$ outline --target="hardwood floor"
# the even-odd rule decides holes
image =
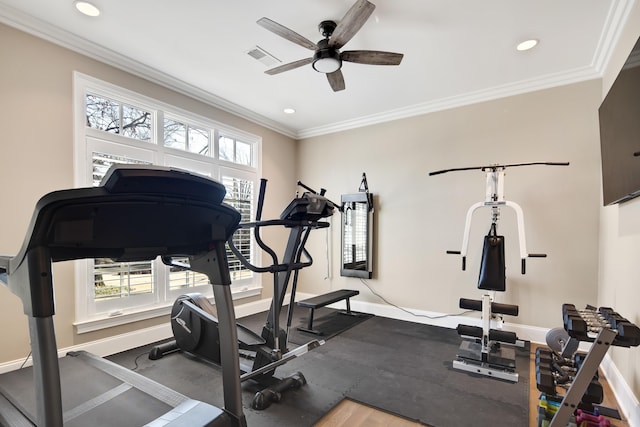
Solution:
[[[367,406],[351,400],[345,399],[324,416],[314,427],[411,427],[422,426],[422,424]],[[532,343],[530,358],[530,395],[529,427],[537,427],[537,409],[539,393],[536,387],[535,374],[535,353],[537,346]],[[606,379],[601,374],[600,380],[604,390],[604,398],[603,405],[620,410],[612,391]],[[612,427],[630,427],[626,421],[610,419]]]
[[[313,427],[408,427],[423,426],[422,424],[384,412],[348,399],[345,399],[337,405]]]

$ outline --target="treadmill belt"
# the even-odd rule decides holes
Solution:
[[[144,425],[158,419],[189,399],[185,396],[118,365],[85,352],[76,352],[59,359],[65,427],[108,425]],[[29,367],[0,375],[0,405],[8,405],[7,399],[30,421],[35,422],[36,404],[32,368]]]

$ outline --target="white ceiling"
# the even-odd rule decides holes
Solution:
[[[255,23],[263,15],[316,42],[322,38],[317,28],[321,20],[340,20],[356,0],[180,0],[93,0],[103,11],[98,18],[89,18],[76,11],[71,0],[0,0],[0,21],[187,93],[295,138],[306,137],[553,86],[600,77],[633,0],[371,0],[377,7],[367,22],[342,50],[379,50],[403,53],[405,57],[399,66],[378,66],[344,63],[342,69],[347,89],[340,92],[332,92],[325,76],[314,71],[310,65],[272,76],[263,73],[269,68],[246,53],[258,45],[285,63],[310,57],[311,51],[275,35]],[[516,43],[529,38],[540,39],[539,45],[531,51],[516,52]],[[293,107],[297,112],[293,115],[283,114],[284,107]]]

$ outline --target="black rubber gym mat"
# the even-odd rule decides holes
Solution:
[[[463,425],[486,426],[528,426],[529,350],[517,349],[517,370],[520,376],[518,384],[452,369],[452,362],[461,341],[455,330],[379,317],[372,317],[333,337],[322,346],[278,368],[278,375],[286,375],[298,371],[303,373],[308,383],[303,388],[285,393],[281,401],[262,411],[254,411],[249,406],[256,389],[249,384],[244,385],[243,403],[249,426],[270,427],[296,427],[311,426],[342,400],[347,397],[373,407],[436,427],[457,427]],[[219,368],[194,360],[183,354],[174,354],[156,361],[150,361],[144,354],[147,347],[109,357],[114,361],[130,368],[134,366],[133,360],[138,356],[139,372],[192,398],[219,406],[223,404]],[[293,325],[305,324],[306,311],[296,311]],[[254,319],[244,318],[241,322],[250,328]],[[254,316],[264,322],[266,312]]]
[[[308,317],[311,311],[307,308],[295,306],[290,330],[289,342],[299,345],[305,344],[311,340],[316,339],[328,340],[343,332],[368,319],[374,316],[370,314],[354,312],[350,315],[343,314],[336,310],[324,307],[319,308],[315,310],[313,323],[314,329],[322,332],[322,336],[297,330],[297,326],[306,327],[308,324]],[[261,333],[262,327],[265,324],[267,313],[259,313],[239,319],[238,322],[259,334]],[[287,320],[287,311],[285,307],[280,317],[280,327],[284,330]]]
[[[332,344],[339,344],[344,350],[332,356],[352,361],[349,351],[359,347],[365,353],[377,355],[360,361],[366,363],[374,370],[347,391],[346,395],[355,400],[435,426],[458,426],[463,425],[486,426],[523,426],[528,424],[529,386],[529,349],[518,350],[516,366],[520,377],[518,384],[452,369],[452,362],[461,341],[455,330],[377,317],[361,325],[355,330],[346,332]]]

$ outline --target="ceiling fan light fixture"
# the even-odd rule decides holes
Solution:
[[[523,41],[517,45],[516,50],[521,51],[526,51],[531,49],[535,47],[539,42],[537,39],[531,39]]]
[[[316,71],[327,74],[335,72],[341,68],[341,62],[339,58],[327,57],[323,58],[314,59],[313,63],[313,67]]]
[[[327,38],[318,42],[318,48],[314,54],[312,65],[315,70],[322,73],[330,74],[340,69],[342,64],[339,51],[335,48],[329,47]]]
[[[100,15],[100,11],[98,7],[91,3],[86,1],[74,1],[74,5],[77,10],[83,14],[92,17],[96,17]]]

